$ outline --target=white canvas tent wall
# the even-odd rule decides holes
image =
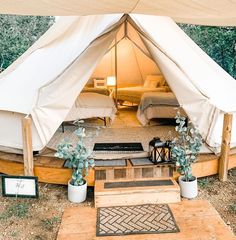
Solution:
[[[0,0],[0,12],[4,14],[35,15],[63,16],[76,15],[92,15],[103,14],[126,13],[131,13],[146,14],[164,16],[169,16],[178,22],[198,24],[208,25],[229,26],[229,25],[236,26],[236,0],[177,0],[179,1],[171,0],[121,0],[117,1],[111,0],[66,0],[68,1],[60,0],[20,0],[12,0],[8,1],[4,0]]]
[[[20,118],[27,114],[31,114],[33,121],[33,150],[40,150],[45,146],[66,116],[75,99],[91,75],[98,63],[104,55],[114,39],[119,27],[126,20],[126,16],[122,17],[121,13],[120,14],[80,17],[68,17],[62,18],[34,45],[0,76],[0,107],[1,111],[0,124],[0,145],[18,148],[22,147]],[[128,35],[143,51],[148,51],[158,65],[182,106],[190,117],[198,126],[202,135],[211,147],[218,148],[221,143],[222,122],[224,112],[236,113],[236,104],[234,90],[236,86],[236,82],[208,56],[168,17],[162,17],[130,14],[129,22]],[[236,146],[236,135],[233,134],[232,146]],[[233,132],[235,131],[236,121],[233,122]]]

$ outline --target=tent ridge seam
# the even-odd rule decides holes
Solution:
[[[136,8],[140,1],[141,0],[137,0],[137,2],[135,3],[133,7],[128,13],[132,13]]]

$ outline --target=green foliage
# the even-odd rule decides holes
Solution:
[[[234,204],[230,204],[228,207],[229,212],[233,214],[236,214],[236,203],[232,203]]]
[[[90,158],[92,151],[89,150],[85,147],[83,139],[86,136],[84,127],[79,127],[75,132],[78,138],[78,142],[77,142],[76,146],[74,146],[70,143],[64,140],[63,142],[58,145],[56,154],[55,155],[56,157],[61,158],[66,160],[66,162],[65,166],[73,169],[71,184],[77,186],[83,185],[85,182],[84,178],[88,175],[89,166],[90,167],[94,167],[94,159]]]
[[[47,238],[41,235],[36,235],[34,238],[34,240],[43,240],[47,239]]]
[[[12,217],[13,216],[17,217],[18,218],[23,218],[27,217],[29,209],[29,204],[27,203],[15,203],[17,204],[10,205],[4,212],[0,214],[0,220],[5,220]]]
[[[26,16],[4,15],[0,15],[0,70],[6,68],[21,55],[54,23],[54,17],[32,16]]]
[[[59,221],[60,223],[60,218],[58,217],[51,217],[53,218],[48,218],[41,220],[42,224],[43,227],[47,230],[52,231],[56,223],[57,224]]]
[[[202,145],[202,140],[201,136],[196,128],[190,122],[187,127],[185,124],[186,118],[181,116],[179,112],[178,112],[176,116],[176,121],[177,125],[175,129],[178,133],[178,137],[177,137],[172,141],[171,146],[171,156],[172,158],[175,162],[179,173],[184,175],[184,179],[185,181],[189,181],[193,178],[191,165],[196,159]]]
[[[236,27],[216,27],[202,26],[187,24],[178,24],[199,46],[213,59],[224,69],[233,77],[236,78]]]
[[[207,188],[208,187],[210,183],[208,178],[200,178],[202,179],[198,179],[198,185],[202,188]]]

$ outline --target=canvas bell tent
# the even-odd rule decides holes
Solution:
[[[224,113],[231,113],[236,116],[236,98],[235,94],[236,84],[235,80],[220,67],[193,42],[177,25],[171,18],[150,15],[128,14],[108,14],[106,15],[98,15],[78,17],[62,17],[27,51],[14,63],[0,75],[0,145],[8,147],[22,149],[22,134],[21,119],[28,114],[32,117],[32,132],[33,150],[40,150],[44,148],[67,115],[76,98],[83,88],[104,56],[108,53],[109,49],[114,45],[115,39],[121,43],[121,39],[128,38],[141,51],[151,58],[158,66],[179,102],[190,118],[198,127],[207,144],[214,149],[220,150]],[[232,134],[232,147],[236,146],[236,134]],[[233,120],[233,133],[235,132],[236,120]],[[119,31],[122,27],[126,31]]]

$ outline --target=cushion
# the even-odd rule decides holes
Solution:
[[[165,84],[165,80],[163,76],[161,75],[147,75],[146,80],[145,78],[144,86],[142,87],[147,88],[154,88],[163,86]]]

